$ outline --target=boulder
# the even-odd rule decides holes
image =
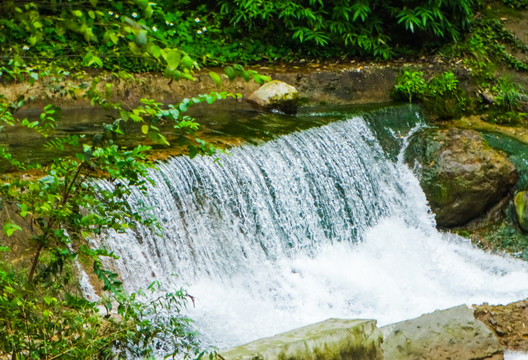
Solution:
[[[258,108],[266,111],[277,110],[287,114],[294,114],[297,112],[298,100],[298,92],[296,88],[284,82],[276,80],[273,80],[263,85],[249,96],[248,101],[249,103]]]
[[[376,320],[355,320],[329,319],[322,322],[310,325],[271,337],[257,340],[248,344],[223,351],[218,351],[222,359],[229,360],[276,360],[280,359],[297,360],[337,360],[341,359],[370,360],[384,359],[381,349],[382,333],[376,326]]]
[[[525,231],[528,231],[528,191],[520,191],[515,195],[514,199],[514,203],[515,211],[519,226]]]
[[[462,225],[483,214],[501,199],[510,192],[517,179],[517,173],[514,166],[504,154],[488,146],[482,136],[476,131],[451,128],[446,130],[427,129],[414,134],[405,153],[405,158],[408,164],[415,169],[420,180],[421,185],[432,210],[436,215],[437,224],[442,227],[449,227]]]
[[[494,335],[481,321],[475,319],[473,309],[465,305],[460,306],[423,315],[417,318],[386,326],[381,328],[384,339],[382,346],[384,352],[385,360],[408,360],[429,359],[442,360],[455,359],[460,360],[503,359],[503,349]]]

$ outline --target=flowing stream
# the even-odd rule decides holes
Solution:
[[[465,303],[505,303],[528,297],[528,268],[524,262],[503,256],[489,254],[474,247],[466,239],[438,232],[417,179],[402,161],[401,156],[390,156],[382,147],[371,121],[361,116],[345,116],[344,120],[282,136],[260,145],[243,145],[216,159],[177,157],[160,165],[151,175],[156,181],[147,198],[136,192],[129,199],[136,207],[150,207],[163,226],[165,233],[157,235],[141,228],[126,234],[114,234],[105,245],[120,256],[117,266],[126,286],[132,290],[158,279],[167,290],[184,286],[195,298],[195,306],[188,309],[204,344],[225,348],[332,317],[377,319],[381,325],[414,317],[438,309]],[[405,135],[393,131],[392,140],[405,147]],[[412,112],[415,122],[419,123],[419,115]]]

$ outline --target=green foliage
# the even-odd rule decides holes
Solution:
[[[528,1],[526,0],[502,0],[503,3],[508,6],[517,9],[528,9]]]
[[[524,88],[508,78],[498,79],[495,74],[496,64],[504,64],[516,71],[528,71],[528,65],[517,58],[511,53],[516,51],[524,53],[528,51],[528,46],[521,41],[511,32],[505,29],[503,22],[499,19],[486,15],[474,22],[469,36],[463,41],[454,46],[443,49],[444,55],[464,58],[465,65],[471,69],[471,75],[476,82],[481,92],[487,92],[493,96],[492,104],[488,104],[489,100],[476,99],[481,103],[479,108],[473,109],[476,111],[489,110],[489,121],[501,124],[516,125],[523,125],[528,117],[523,108],[528,100]],[[518,8],[522,2],[510,1],[503,2]]]
[[[12,104],[4,98],[0,99],[0,120],[4,126],[24,126],[48,140],[44,146],[59,149],[68,146],[77,152],[75,157],[55,158],[49,163],[31,162],[21,163],[16,161],[5,146],[0,147],[0,156],[19,171],[36,171],[40,176],[24,176],[19,173],[4,174],[0,185],[1,211],[4,220],[4,234],[15,239],[14,245],[29,247],[23,261],[15,267],[1,258],[10,256],[9,246],[3,246],[0,263],[0,357],[10,355],[16,359],[95,358],[126,358],[128,353],[142,357],[151,355],[159,341],[167,343],[171,352],[180,353],[187,357],[199,353],[188,326],[189,320],[179,314],[189,296],[183,291],[161,295],[151,300],[140,294],[125,294],[117,275],[103,267],[103,257],[116,257],[104,249],[87,247],[87,238],[104,235],[110,229],[121,232],[140,223],[158,231],[157,222],[146,213],[133,211],[126,200],[132,186],[146,192],[146,184],[151,181],[147,171],[155,165],[147,159],[151,147],[140,144],[130,148],[116,145],[118,138],[125,135],[121,130],[123,122],[132,121],[140,123],[146,138],[157,143],[169,144],[157,126],[161,122],[173,122],[179,144],[188,147],[191,156],[214,153],[214,147],[194,137],[198,126],[190,116],[181,115],[194,104],[225,99],[228,94],[217,92],[183,100],[174,106],[162,107],[160,103],[144,98],[136,108],[127,108],[109,100],[111,94],[99,92],[96,77],[90,86],[79,88],[65,88],[65,94],[79,92],[95,104],[113,109],[120,115],[110,124],[105,124],[101,132],[91,137],[72,135],[58,138],[54,133],[60,111],[55,106],[45,105],[38,120],[16,119],[14,115],[26,103],[22,97]],[[74,285],[75,276],[79,271],[79,262],[93,268],[92,272],[101,282],[106,299],[98,302],[84,300]],[[101,176],[113,183],[112,188],[104,189],[94,185],[93,179]],[[106,313],[100,310],[102,304],[106,309]],[[162,319],[163,314],[171,315]]]
[[[420,71],[404,70],[403,74],[397,79],[394,89],[394,95],[398,98],[403,100],[407,100],[412,104],[413,97],[417,100],[423,100],[427,89],[427,85],[425,80],[423,77],[423,72]]]
[[[87,136],[70,135],[58,136],[54,133],[61,119],[60,108],[42,103],[40,117],[31,121],[17,115],[31,99],[24,93],[12,100],[0,95],[0,131],[10,127],[23,127],[43,138],[43,149],[55,149],[59,155],[65,149],[74,156],[57,156],[44,163],[37,160],[18,161],[6,145],[0,145],[0,159],[9,165],[10,173],[4,173],[0,182],[0,216],[4,222],[0,250],[0,358],[27,359],[70,359],[148,357],[164,343],[165,354],[186,357],[201,356],[188,325],[190,320],[179,314],[190,296],[183,291],[159,295],[157,291],[150,294],[124,293],[117,274],[107,269],[103,259],[116,257],[103,248],[89,247],[91,237],[104,237],[109,230],[121,232],[140,223],[155,231],[162,231],[146,209],[140,213],[131,209],[126,200],[132,186],[144,192],[151,181],[148,170],[156,166],[149,160],[150,144],[166,146],[170,144],[161,128],[162,124],[172,124],[176,144],[186,149],[190,157],[213,154],[216,148],[195,136],[199,125],[185,112],[193,105],[221,100],[234,95],[223,92],[214,92],[184,99],[175,104],[163,104],[151,99],[141,99],[137,106],[131,107],[112,100],[112,85],[103,83],[97,75],[87,83],[80,68],[109,69],[115,81],[125,81],[131,77],[130,70],[162,70],[169,80],[193,80],[193,72],[199,64],[173,41],[157,31],[180,18],[146,1],[90,1],[86,2],[64,1],[40,1],[0,2],[0,79],[6,83],[24,81],[36,88],[36,84],[63,97],[88,100],[91,105],[112,111],[113,117],[98,133]],[[87,270],[101,282],[102,300],[90,301],[83,299],[75,281],[82,269]],[[239,77],[261,83],[270,79],[238,65],[224,69],[230,80]],[[136,122],[145,142],[132,146],[121,146],[126,122]],[[95,184],[96,178],[104,178],[113,185],[103,189]],[[213,79],[219,84],[220,77],[212,73]],[[167,17],[164,23],[157,22],[160,16]]]
[[[514,256],[524,260],[528,260],[528,236],[520,230],[513,219],[512,209],[507,210],[509,214],[504,222],[493,224],[479,231],[475,232],[472,239],[474,243],[476,243],[487,250],[492,250],[501,253],[508,252]]]
[[[464,112],[467,100],[464,92],[459,86],[459,82],[455,75],[451,72],[445,72],[438,75],[426,82],[421,71],[404,70],[403,74],[398,78],[395,85],[393,94],[396,99],[412,102],[413,100],[422,104],[427,111],[437,118],[444,119],[456,118]]]
[[[524,52],[528,51],[528,46],[523,43],[512,33],[505,29],[501,21],[497,19],[482,20],[475,25],[475,29],[470,39],[469,48],[470,54],[481,61],[488,61],[493,60],[503,62],[513,69],[524,71],[528,70],[528,66],[517,59],[506,50],[506,46],[516,50]]]
[[[476,2],[471,0],[455,1],[377,1],[363,0],[352,3],[342,0],[329,3],[322,1],[267,1],[259,2],[248,0],[220,0],[219,5],[219,13],[225,26],[231,26],[226,32],[231,40],[240,39],[244,44],[250,43],[254,46],[279,48],[278,44],[288,48],[291,54],[299,53],[318,56],[338,56],[345,55],[374,57],[380,59],[387,59],[399,52],[399,47],[408,48],[436,45],[443,42],[459,38],[461,32],[467,30]],[[276,36],[285,33],[290,39]],[[229,25],[224,23],[229,20]]]
[[[528,118],[528,114],[523,111],[523,105],[526,105],[528,101],[528,97],[524,88],[521,86],[515,83],[508,77],[503,77],[502,79],[498,79],[491,89],[494,99],[490,113],[489,121],[491,121],[499,124],[518,125],[524,124]]]
[[[149,70],[167,70],[176,78],[192,78],[191,71],[197,67],[197,63],[175,43],[157,35],[158,29],[155,17],[163,15],[163,9],[158,9],[154,3],[139,0],[78,2],[71,0],[59,2],[49,0],[40,2],[25,1],[17,2],[7,1],[0,3],[0,45],[4,66],[12,67],[30,63],[37,64],[52,61],[57,66],[70,69],[78,69],[82,67],[90,67],[115,71],[124,70],[144,71]]]
[[[106,308],[95,302],[88,301],[81,296],[64,292],[61,286],[43,286],[32,282],[5,263],[0,263],[0,325],[0,356],[10,355],[14,359],[103,359],[128,358],[132,356],[144,358],[153,355],[155,349],[152,343],[153,339],[162,339],[172,346],[175,355],[182,352],[192,354],[197,353],[197,345],[194,339],[194,334],[184,328],[190,321],[179,313],[190,296],[181,290],[152,298],[146,303],[142,292],[127,295],[119,291],[103,301]],[[115,312],[110,312],[112,303],[115,307]],[[150,292],[152,296],[156,288],[152,287]],[[39,296],[34,296],[34,291],[38,291]]]
[[[510,31],[506,29],[500,19],[485,17],[476,20],[472,25],[471,31],[468,37],[455,45],[451,45],[444,48],[442,53],[448,57],[453,57],[464,58],[466,65],[472,69],[474,77],[481,87],[487,88],[494,79],[495,63],[502,63],[517,71],[524,71],[528,70],[528,65],[523,62],[510,53],[510,51],[528,52],[528,46],[521,41]]]
[[[416,1],[361,0],[351,3],[345,0],[330,2],[319,0],[264,1],[242,0],[221,0],[217,2],[191,2],[187,0],[150,2],[137,0],[79,2],[72,0],[65,0],[58,3],[54,0],[26,1],[5,1],[0,3],[0,45],[5,67],[10,60],[15,64],[53,62],[61,67],[72,69],[87,67],[117,71],[121,70],[138,71],[165,70],[177,79],[191,77],[190,71],[202,64],[224,64],[230,62],[300,59],[304,57],[325,57],[358,56],[386,59],[409,50],[427,49],[458,39],[468,28],[474,12],[478,5],[476,0]]]
[[[520,106],[527,98],[525,90],[520,86],[516,84],[508,77],[504,77],[498,81],[497,85],[492,88],[495,96],[495,102],[498,107],[502,110],[509,111],[516,111],[520,110]]]

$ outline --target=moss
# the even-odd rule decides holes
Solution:
[[[514,203],[515,211],[519,225],[523,230],[528,231],[528,215],[526,212],[526,201],[528,197],[528,193],[525,191],[521,191],[516,194],[514,198]]]
[[[510,127],[493,124],[485,122],[478,116],[471,116],[462,118],[454,122],[454,125],[460,128],[467,129],[471,129],[479,131],[483,131],[502,135],[507,136],[520,142],[524,144],[528,145],[528,129],[524,128],[514,127]]]
[[[311,325],[272,337],[259,340],[221,353],[224,359],[257,360],[337,360],[344,359],[367,360],[383,359],[381,348],[382,336],[380,331],[373,320],[350,320],[330,319],[320,323]]]

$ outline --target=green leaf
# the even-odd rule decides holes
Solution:
[[[160,47],[156,45],[150,44],[149,48],[148,49],[149,53],[157,59],[161,56],[161,51]]]
[[[7,235],[9,237],[16,231],[22,231],[22,228],[19,226],[15,224],[11,223],[6,223],[4,226],[3,230]]]
[[[129,117],[129,113],[125,110],[120,110],[120,115],[124,122],[128,121]]]
[[[73,14],[76,18],[77,17],[81,18],[83,15],[82,11],[78,10],[72,10],[72,16]]]
[[[236,73],[232,66],[226,66],[224,69],[224,73],[228,76],[229,80],[234,80],[236,77]]]
[[[183,65],[188,69],[192,69],[194,65],[194,61],[187,55],[185,55],[182,60]]]
[[[140,46],[144,46],[146,45],[148,40],[147,37],[147,31],[145,30],[141,30],[136,34],[135,39],[136,44]]]
[[[180,51],[175,49],[171,49],[167,54],[167,58],[166,60],[169,67],[176,69],[180,64],[181,57],[181,53]]]
[[[219,75],[215,72],[211,71],[210,73],[209,71],[209,75],[219,88],[221,86],[222,82],[222,81]]]
[[[185,112],[187,111],[188,107],[188,102],[183,102],[179,104],[179,107],[180,111]]]
[[[141,130],[143,134],[147,134],[149,130],[149,126],[145,124],[146,125],[142,125]]]
[[[241,71],[241,75],[243,79],[247,82],[250,80],[250,76],[248,72],[247,71],[243,71],[242,73]]]
[[[144,15],[146,19],[148,19],[152,17],[153,13],[153,9],[151,5],[149,3],[148,5],[145,9],[145,11]]]
[[[118,43],[119,39],[117,35],[115,34],[117,33],[112,32],[110,34],[109,32],[109,36],[108,34],[110,40],[114,45]]]
[[[91,60],[91,63],[95,63],[97,65],[102,68],[103,66],[103,64],[102,60],[98,57],[97,56],[93,56]]]

